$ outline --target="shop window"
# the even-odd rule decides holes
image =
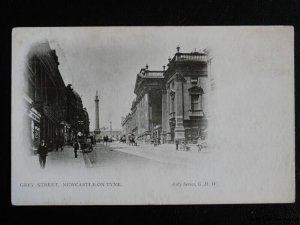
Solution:
[[[187,140],[191,140],[192,135],[191,134],[191,130],[190,129],[186,129],[185,132],[185,139]]]

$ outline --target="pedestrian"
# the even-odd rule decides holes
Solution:
[[[41,143],[38,150],[39,158],[39,162],[42,169],[46,168],[45,167],[47,154],[48,152],[47,145],[46,145],[44,140],[42,138]]]
[[[73,148],[74,146],[74,150],[75,158],[77,158],[77,152],[79,148],[79,144],[77,140],[75,140],[74,144]]]
[[[59,147],[59,141],[58,137],[56,137],[55,141],[56,153],[58,151]]]
[[[60,145],[61,149],[61,151],[63,151],[64,143],[64,139],[62,137]]]
[[[179,140],[177,138],[175,141],[176,146],[176,150],[178,150]]]
[[[137,145],[137,136],[134,136],[134,143],[136,147]]]
[[[106,135],[105,139],[106,145],[108,144],[108,140],[109,140],[108,136]]]

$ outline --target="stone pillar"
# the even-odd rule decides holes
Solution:
[[[161,139],[161,143],[166,143],[167,138],[167,134],[169,122],[168,114],[167,101],[167,90],[163,89],[162,92],[162,126]]]
[[[99,105],[98,92],[96,92],[95,103],[95,129],[94,133],[96,134],[96,139],[99,138],[100,131],[99,124]]]
[[[99,128],[99,101],[96,95],[95,104],[95,130],[98,130]]]
[[[170,88],[168,85],[167,90],[166,99],[167,104],[166,108],[167,110],[166,114],[167,118],[166,117],[167,121],[167,143],[171,143],[171,131],[169,123],[169,119],[170,107]]]
[[[175,134],[175,140],[177,140],[181,141],[185,139],[185,132],[183,124],[183,83],[182,85],[183,79],[184,78],[179,75],[177,75],[175,89],[176,87],[175,100],[175,112],[176,110],[175,117],[176,121]]]
[[[149,96],[150,98],[148,91],[146,91],[146,92],[143,98],[144,98],[144,109],[145,115],[144,120],[145,128],[143,134],[143,139],[144,143],[149,143],[150,141],[150,133],[151,135],[150,128],[150,113],[149,100]]]
[[[149,97],[150,97],[148,93],[149,92],[146,92],[144,98],[145,102],[144,102],[146,115],[145,118],[145,130],[148,131],[150,130],[150,120],[149,122],[150,117],[149,102]]]

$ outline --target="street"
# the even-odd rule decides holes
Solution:
[[[211,185],[220,178],[214,175],[218,167],[211,168],[211,162],[216,162],[214,156],[211,152],[185,151],[176,151],[175,145],[162,145],[155,147],[149,144],[134,146],[118,142],[114,142],[106,145],[99,143],[95,145],[93,151],[89,153],[83,153],[80,149],[78,152],[78,157],[75,158],[74,150],[72,146],[64,146],[63,151],[52,151],[48,153],[45,169],[39,168],[38,155],[31,156],[30,161],[26,162],[27,167],[31,165],[30,173],[25,174],[19,182],[23,185],[33,185],[39,189],[40,193],[44,193],[42,199],[48,198],[49,194],[55,196],[59,193],[63,193],[69,201],[76,202],[78,198],[83,198],[81,204],[90,204],[99,199],[107,204],[116,202],[120,199],[124,199],[125,203],[133,200],[135,204],[140,204],[144,202],[148,204],[161,204],[166,203],[176,195],[193,191],[193,193],[198,194],[202,191],[207,191],[209,188],[198,188],[200,183]],[[30,191],[34,188],[22,188],[26,190]],[[52,186],[56,188],[45,188]],[[64,198],[58,200],[63,202]],[[42,184],[44,188],[39,188]]]
[[[104,168],[110,171],[115,171],[130,172],[140,170],[162,170],[166,171],[174,169],[179,169],[183,166],[178,164],[174,162],[164,162],[155,157],[155,151],[151,154],[147,154],[147,152],[141,150],[141,146],[132,146],[125,144],[117,143],[113,143],[106,145],[101,144],[97,143],[98,144],[94,147],[94,151],[90,153],[86,153],[91,163],[93,168]]]
[[[207,158],[212,156],[209,152],[187,151],[176,151],[175,145],[167,145],[167,144],[156,147],[149,144],[139,144],[138,146],[134,146],[122,143],[114,142],[106,145],[98,142],[93,148],[93,151],[88,153],[83,153],[80,149],[78,152],[78,158],[75,158],[74,151],[72,146],[64,146],[63,151],[53,151],[48,153],[46,166],[46,170],[54,170],[58,168],[64,168],[65,171],[69,169],[72,170],[82,168],[88,168],[94,170],[101,169],[102,172],[106,171],[112,173],[121,171],[128,173],[140,171],[164,172],[166,175],[170,172],[174,173],[174,170],[181,170],[185,168],[197,169],[200,163],[204,165]],[[38,157],[33,157],[35,161],[35,165],[38,166]]]

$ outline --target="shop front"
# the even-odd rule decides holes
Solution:
[[[37,152],[40,142],[40,121],[41,115],[35,108],[31,108],[29,113],[30,127],[31,129],[30,140],[32,152],[31,154],[35,154]]]

